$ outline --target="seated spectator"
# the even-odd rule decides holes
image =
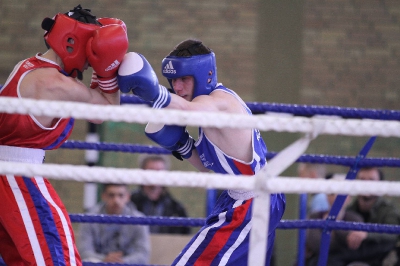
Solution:
[[[326,166],[322,164],[303,163],[299,163],[297,170],[299,177],[305,178],[324,179],[326,174]],[[311,199],[309,199],[307,209],[308,214],[312,213],[328,211],[329,209],[329,204],[327,199],[327,195],[323,193],[318,193],[312,195]]]
[[[172,197],[166,187],[155,185],[143,185],[131,194],[131,201],[138,207],[136,208],[147,216],[186,217],[187,217],[186,211],[182,204]],[[139,168],[147,170],[170,170],[170,164],[169,157],[162,155],[143,155],[139,157]],[[155,225],[150,227],[150,233],[189,234],[190,234],[190,227],[166,226],[161,226]]]
[[[97,262],[137,264],[145,264],[149,262],[150,254],[150,239],[148,226],[139,225],[104,224],[96,223],[83,223],[80,227],[78,246],[79,251],[84,261]],[[126,184],[104,184],[101,196],[102,202],[95,206],[89,213],[94,214],[121,215],[138,216],[143,216],[129,200],[129,190]]]
[[[362,232],[365,234],[353,235],[348,236],[348,246],[354,251],[343,255],[350,259],[364,262],[372,266],[379,265],[383,265],[383,261],[387,255],[395,246],[398,235],[392,234],[386,234],[370,232]],[[358,195],[353,203],[347,209],[357,213],[362,216],[364,223],[389,224],[398,225],[400,221],[399,217],[399,212],[393,203],[384,197],[368,195]],[[376,181],[384,180],[383,172],[379,168],[373,167],[366,168],[361,168],[358,173],[357,180]]]
[[[350,249],[347,239],[353,234],[362,234],[365,232],[344,230],[333,230],[331,234],[329,253],[327,264],[327,266],[344,266],[348,264],[342,260],[341,255],[344,251]],[[306,235],[306,266],[313,266],[318,265],[319,254],[321,242],[322,229],[308,229]],[[345,210],[351,200],[351,196],[347,196],[343,205],[337,216],[336,220],[341,221],[358,222],[362,222],[362,217],[353,211]],[[310,219],[326,219],[330,210],[326,211],[315,212],[310,214]],[[344,180],[346,176],[345,174],[328,174],[325,178],[335,180]],[[329,205],[329,210],[336,198],[336,194],[328,194],[327,197]]]

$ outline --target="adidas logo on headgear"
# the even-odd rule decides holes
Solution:
[[[169,61],[165,66],[163,70],[163,73],[168,74],[176,74],[176,70],[174,68],[172,64],[172,61]]]

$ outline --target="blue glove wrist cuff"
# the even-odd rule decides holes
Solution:
[[[162,85],[159,85],[160,92],[157,98],[152,104],[152,107],[156,109],[158,109],[166,107],[170,104],[171,100],[171,96],[170,93],[167,88]]]
[[[185,144],[180,147],[180,148],[176,150],[182,157],[182,158],[187,159],[191,157],[192,153],[192,151],[195,147],[194,143],[195,143],[193,138],[190,135],[189,137]]]

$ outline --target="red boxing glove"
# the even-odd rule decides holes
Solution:
[[[98,18],[97,20],[102,26],[114,24],[121,25],[127,33],[127,28],[125,23],[121,20],[116,18],[110,18],[104,17],[106,18]]]
[[[111,77],[107,78],[99,77],[96,73],[94,69],[92,75],[91,79],[90,88],[93,89],[99,88],[100,89],[104,92],[107,93],[114,93],[118,91],[119,90],[117,77]]]
[[[118,68],[122,60],[128,49],[129,44],[127,34],[123,26],[115,24],[103,26],[102,27],[94,31],[93,35],[88,41],[86,45],[86,52],[89,64],[90,64],[99,77],[108,78],[116,76]]]
[[[95,71],[93,70],[91,79],[90,86],[91,89],[95,89],[99,86],[99,82],[98,77]]]
[[[107,78],[105,78],[98,76],[98,85],[101,90],[106,93],[114,93],[118,91],[119,91],[118,83],[117,78],[116,76]]]
[[[95,33],[93,35],[89,40],[86,46],[86,53],[88,57],[88,63],[93,67],[92,81],[90,87],[93,88],[99,87],[104,92],[109,93],[113,93],[119,90],[116,76],[120,63],[127,51],[129,45],[126,30],[126,25],[121,20],[108,18],[99,19],[101,24],[108,24],[93,32]]]

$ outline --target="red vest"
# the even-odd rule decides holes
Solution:
[[[14,146],[30,148],[51,149],[57,149],[61,144],[67,140],[72,131],[74,120],[71,118],[60,118],[49,128],[42,126],[33,116],[16,114],[0,113],[0,145]],[[16,97],[20,98],[19,88],[18,84],[26,74],[35,69],[46,67],[50,67],[58,69],[61,73],[63,71],[59,66],[52,62],[40,57],[38,54],[34,57],[29,58],[18,63],[0,91],[0,96]]]

